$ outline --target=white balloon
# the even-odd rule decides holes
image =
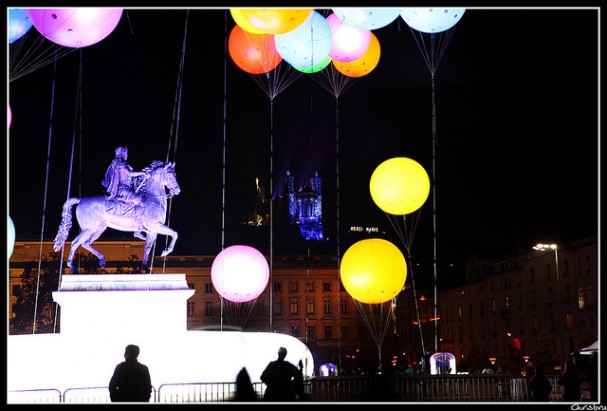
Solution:
[[[333,8],[332,11],[345,23],[353,27],[365,30],[375,30],[386,26],[396,20],[399,16],[402,9],[384,8]]]
[[[457,24],[463,15],[466,9],[460,8],[453,9],[441,8],[403,8],[400,14],[404,21],[412,28],[418,31],[429,33],[436,33],[448,30]]]

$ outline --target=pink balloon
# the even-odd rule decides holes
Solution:
[[[235,302],[246,302],[255,299],[264,291],[269,279],[269,268],[268,263],[264,255],[253,247],[242,245],[235,245],[226,248],[216,256],[212,264],[211,271],[211,279],[214,287],[220,295],[228,300]]]
[[[9,104],[8,109],[8,127],[9,129],[12,121],[12,112]]]
[[[76,48],[80,48],[94,44],[106,38],[116,27],[122,15],[123,9],[115,8],[63,8],[61,9],[27,9],[27,13],[33,25],[43,36],[57,44],[67,47]]]
[[[332,60],[343,62],[347,62],[355,60],[361,57],[366,51],[369,46],[371,39],[371,31],[354,27],[344,23],[334,12],[326,18],[331,29],[332,35],[332,47],[329,54]]]

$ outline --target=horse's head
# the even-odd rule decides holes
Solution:
[[[165,184],[169,191],[169,197],[172,197],[180,193],[180,187],[178,183],[176,178],[176,174],[174,168],[176,163],[167,162],[163,168],[165,175]]]
[[[143,169],[151,174],[149,180],[144,183],[148,193],[153,186],[155,186],[156,190],[160,189],[164,190],[164,186],[169,190],[168,199],[180,193],[180,187],[177,181],[174,168],[176,163],[168,162],[164,163],[159,161],[154,161],[150,167]]]

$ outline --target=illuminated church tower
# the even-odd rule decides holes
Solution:
[[[285,193],[288,200],[288,204],[289,220],[291,224],[297,224],[303,237],[307,240],[323,240],[322,217],[322,180],[318,175],[317,170],[310,178],[307,184],[305,184],[296,192],[295,187],[294,178],[288,169],[285,180]]]

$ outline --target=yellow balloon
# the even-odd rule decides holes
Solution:
[[[244,30],[250,33],[259,34],[264,34],[265,32],[256,28],[256,27],[252,25],[245,15],[242,9],[235,8],[231,8],[230,11],[232,17],[237,25],[241,27]]]
[[[383,239],[373,238],[359,241],[351,246],[344,254],[340,266],[340,277],[345,290],[355,299],[363,303],[374,304],[386,302],[397,296],[403,288],[407,277],[407,267],[405,258],[399,249],[392,243]]]
[[[370,180],[370,192],[373,200],[380,209],[389,214],[398,215],[403,215],[411,213],[420,208],[428,198],[430,189],[430,180],[428,175],[424,168],[416,161],[412,159],[404,157],[395,157],[382,162],[374,171]]]
[[[240,16],[256,29],[268,34],[283,34],[293,30],[301,25],[310,15],[315,9],[302,9],[280,8],[270,8],[266,9],[240,9]]]

